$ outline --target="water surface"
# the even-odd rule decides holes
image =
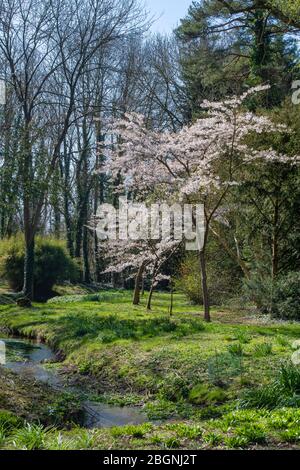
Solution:
[[[56,372],[50,369],[45,366],[45,361],[55,361],[56,357],[52,350],[44,344],[31,340],[15,338],[0,338],[0,344],[2,353],[1,358],[1,362],[2,366],[18,374],[47,384],[56,390],[69,391],[81,395],[85,392],[75,388],[69,389],[63,384],[62,380]],[[137,408],[131,407],[121,407],[85,400],[83,406],[85,412],[84,427],[89,428],[98,428],[120,426],[130,424],[139,424],[148,421],[146,414]],[[5,356],[3,356],[3,349],[5,349]]]

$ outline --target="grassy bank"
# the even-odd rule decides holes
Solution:
[[[168,314],[169,298],[167,294],[156,295],[151,313],[146,312],[144,302],[138,307],[131,306],[131,293],[110,291],[97,294],[87,294],[61,297],[43,305],[37,304],[31,309],[23,310],[13,305],[0,306],[0,325],[3,330],[31,337],[41,338],[59,352],[63,361],[56,365],[69,383],[83,386],[93,399],[114,404],[140,406],[147,412],[149,419],[173,420],[159,426],[151,424],[107,430],[88,431],[84,430],[46,432],[43,446],[52,448],[58,445],[80,448],[91,446],[97,448],[188,448],[227,447],[231,448],[261,446],[296,445],[300,438],[299,429],[298,395],[300,395],[300,374],[297,369],[289,366],[293,342],[300,338],[300,324],[263,322],[245,313],[213,310],[213,324],[203,324],[198,307],[189,305],[183,296],[176,295],[173,317]],[[286,382],[293,376],[291,389],[283,380],[287,374]]]

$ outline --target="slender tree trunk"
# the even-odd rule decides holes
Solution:
[[[85,225],[83,228],[83,260],[84,268],[83,279],[85,283],[89,284],[91,281],[90,269],[89,258],[89,246],[88,233],[88,229]]]
[[[59,239],[60,239],[60,235],[61,221],[60,213],[58,208],[56,206],[54,209],[54,233],[56,238]]]
[[[64,141],[63,162],[61,160],[60,163],[61,175],[63,179],[64,183],[63,199],[64,209],[64,215],[66,231],[67,248],[71,257],[74,257],[74,242],[73,231],[72,220],[70,212],[70,198],[69,194],[70,188],[69,189],[70,173],[70,155],[69,157],[66,141]]]
[[[133,305],[139,305],[140,301],[140,296],[141,284],[143,276],[144,271],[146,266],[146,263],[145,262],[141,264],[141,265],[136,276],[135,282],[135,286],[133,300]]]
[[[151,305],[154,289],[154,282],[152,282],[152,283],[149,294],[147,304],[147,310],[151,310]]]
[[[145,291],[145,279],[143,275],[142,279],[141,294],[142,297],[144,297]]]
[[[154,290],[156,277],[158,273],[158,265],[157,260],[154,265],[152,277],[151,287],[150,290],[147,305],[147,310],[151,310],[151,304],[153,293]]]
[[[104,176],[101,171],[100,174],[95,177],[94,192],[94,216],[96,217],[99,204],[104,204],[104,189],[105,183]],[[101,263],[100,255],[98,235],[96,229],[94,232],[94,254],[95,274],[96,282],[100,282],[102,278],[101,273],[103,271],[104,265],[103,260]],[[105,159],[103,155],[99,153],[97,148],[96,163],[96,170],[100,171],[103,165]],[[101,131],[101,124],[97,124],[97,142],[101,144],[105,141],[105,135]]]
[[[30,118],[28,118],[25,125],[24,132],[24,143],[23,141],[24,150],[23,185],[24,198],[23,200],[24,208],[23,206],[24,228],[25,251],[24,266],[24,274],[22,294],[32,300],[33,296],[34,268],[35,255],[34,257],[35,239],[36,228],[34,225],[31,210],[32,212],[32,157],[30,141],[30,134],[29,130],[30,122]],[[37,216],[37,223],[39,219]]]
[[[253,25],[254,39],[255,39],[252,54],[252,66],[254,70],[254,73],[258,75],[262,80],[266,80],[268,78],[266,75],[266,63],[268,60],[268,56],[270,45],[270,40],[266,32],[266,22],[265,15],[263,10],[257,10],[255,13]]]
[[[75,258],[80,258],[81,256],[82,240],[83,236],[83,232],[84,218],[82,209],[80,209],[79,212],[76,224],[75,239]]]
[[[69,253],[71,257],[74,257],[74,247],[73,232],[71,218],[69,211],[69,204],[67,196],[65,196],[65,203],[64,201],[65,207],[65,220],[66,230],[67,246]]]
[[[207,323],[211,321],[210,310],[209,293],[208,295],[207,277],[206,266],[205,251],[203,250],[199,252],[200,266],[201,271],[202,287],[203,300],[204,310],[204,319]]]
[[[24,283],[22,292],[24,296],[29,298],[31,300],[33,299],[34,291],[33,293],[34,275],[34,260],[35,238],[32,234],[25,235],[25,249],[24,272]]]

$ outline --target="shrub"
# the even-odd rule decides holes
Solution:
[[[231,298],[235,293],[240,284],[238,270],[231,265],[231,261],[224,257],[224,252],[219,250],[217,246],[214,247],[212,243],[209,247],[208,254],[207,273],[209,293],[211,303],[215,305],[219,305]],[[190,254],[185,259],[180,268],[180,272],[176,284],[176,288],[187,296],[192,303],[197,304],[203,304],[201,284],[201,276],[198,256],[195,254]]]
[[[272,307],[273,286],[271,278],[264,278],[257,274],[252,274],[251,279],[244,279],[243,289],[246,302],[247,301],[253,302],[261,313],[266,314],[271,313]]]
[[[281,278],[277,281],[275,291],[274,289],[274,294],[273,304],[274,302],[273,314],[278,317],[285,319],[300,319],[300,304],[299,300],[300,284],[300,273],[294,272],[296,273],[291,273],[286,276]]]
[[[269,278],[262,278],[258,276],[253,276],[250,280],[246,280],[244,284],[244,291],[247,299],[253,301],[261,313],[268,313],[275,317],[286,319],[296,320],[300,318],[300,305],[299,301],[300,283],[300,273],[292,272],[288,274],[280,277],[274,282]]]
[[[48,238],[37,237],[36,241],[35,254],[34,287],[35,300],[43,300],[51,296],[53,285],[58,282],[65,280],[69,280],[76,281],[78,274],[78,269],[75,263],[68,254],[63,243],[60,241]],[[24,245],[22,237],[18,236],[13,238],[4,240],[0,242],[0,275],[7,280],[11,289],[18,291],[22,290],[23,281],[24,259]]]

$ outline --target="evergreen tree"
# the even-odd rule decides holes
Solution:
[[[272,91],[265,96],[263,104],[271,107],[280,103],[290,89],[292,81],[297,77],[297,51],[295,39],[291,34],[294,29],[269,12],[271,11],[259,1],[245,1],[225,2],[218,0],[205,0],[193,3],[186,18],[182,20],[181,25],[176,32],[182,48],[182,60],[183,76],[189,93],[190,105],[192,113],[197,113],[199,105],[203,98],[217,99],[240,92],[246,87],[263,83],[273,84]]]

